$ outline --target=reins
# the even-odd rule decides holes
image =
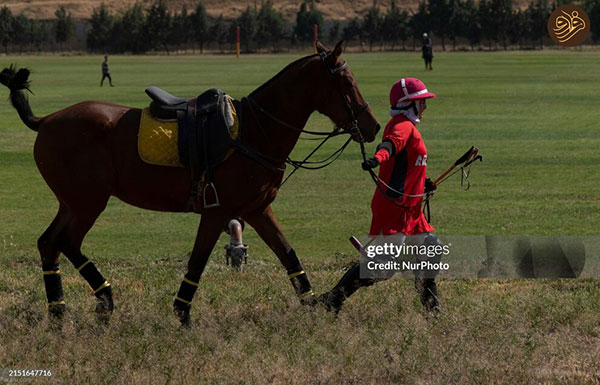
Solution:
[[[288,175],[279,185],[276,189],[280,189],[287,181],[298,169],[317,170],[328,166],[339,158],[352,139],[352,136],[338,149],[326,158],[318,161],[308,161],[327,141],[333,137],[345,134],[352,134],[352,132],[342,130],[337,126],[330,132],[319,132],[300,129],[289,124],[279,119],[260,107],[256,102],[249,97],[243,98],[249,101],[250,109],[255,120],[262,134],[268,139],[268,137],[260,124],[252,107],[253,105],[259,109],[259,111],[274,121],[297,132],[318,136],[326,136],[302,161],[293,160],[289,156],[284,160],[279,160],[279,164],[283,162],[290,165],[294,168]],[[278,161],[265,155],[261,155],[271,161]],[[309,139],[320,140],[320,138],[306,138]]]
[[[300,161],[291,159],[289,156],[284,160],[279,160],[280,163],[284,162],[290,165],[294,168],[276,189],[280,189],[298,169],[317,170],[328,166],[337,160],[341,155],[355,136],[361,145],[365,141],[359,128],[356,116],[365,111],[368,107],[368,103],[362,104],[356,113],[338,86],[338,90],[350,115],[351,128],[344,129],[344,124],[336,124],[332,131],[328,132],[306,130],[306,129],[296,127],[278,118],[260,106],[250,95],[242,99],[242,101],[247,100],[253,117],[263,135],[268,138],[257,117],[256,110],[276,123],[300,134],[304,133],[309,135],[325,137],[304,159]],[[341,146],[325,159],[314,161],[308,161],[330,138],[348,133],[351,136]],[[329,54],[323,53],[319,53],[303,58],[309,59],[315,56],[319,56],[330,76],[332,77],[348,67],[346,62],[334,69],[330,68],[326,60]],[[298,138],[308,140],[318,140],[321,138]],[[266,159],[272,161],[276,160],[261,154]],[[285,71],[281,71],[276,77],[280,76]]]
[[[304,130],[306,129],[296,127],[276,117],[272,114],[262,108],[254,99],[249,96],[243,98],[250,102],[251,109],[255,117],[255,114],[253,108],[257,108],[260,112],[275,122],[283,126],[296,132],[308,134],[318,136],[329,136],[331,133],[316,131]],[[339,130],[336,126],[333,132]]]
[[[417,194],[413,195],[404,193],[393,188],[387,184],[380,178],[375,173],[372,169],[368,169],[369,174],[374,182],[377,188],[389,202],[398,207],[405,208],[409,208],[414,207],[420,204],[421,202],[414,205],[409,206],[405,206],[400,204],[393,198],[389,197],[386,193],[388,190],[396,194],[407,197],[412,197],[416,198],[425,196],[425,194]],[[361,150],[361,154],[363,158],[363,161],[367,161],[365,148],[364,143],[361,142],[360,145]],[[388,189],[386,190],[383,189],[382,185]]]
[[[391,187],[375,174],[373,170],[369,169],[369,174],[379,190],[388,201],[398,207],[405,208],[411,208],[423,203],[423,210],[426,216],[427,222],[430,222],[430,210],[429,201],[433,195],[432,193],[414,194],[406,194]],[[467,152],[457,159],[451,167],[440,175],[433,183],[435,187],[460,171],[461,173],[461,188],[466,191],[470,188],[470,182],[469,178],[471,165],[477,160],[482,161],[482,156],[477,154],[479,150],[476,146],[472,146]],[[425,199],[411,206],[405,206],[397,203],[395,199],[387,195],[388,190],[404,197],[417,198],[421,198],[425,197]],[[367,161],[364,143],[361,142],[360,144],[363,161]],[[466,180],[467,187],[463,188]],[[385,192],[382,186],[386,187]]]

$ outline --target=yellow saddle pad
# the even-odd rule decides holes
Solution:
[[[178,125],[177,121],[164,121],[156,119],[152,116],[148,108],[143,108],[138,135],[138,150],[140,157],[144,162],[155,165],[178,167],[184,167],[179,159],[178,148]],[[233,120],[233,124],[229,129],[229,134],[232,139],[236,139],[239,132],[239,124],[237,115],[230,97],[228,96],[229,103]],[[233,153],[234,149],[230,148],[225,156],[225,160]]]
[[[151,164],[165,166],[183,167],[179,160],[178,149],[178,126],[177,121],[164,121],[158,120],[151,116],[149,108],[143,108],[138,136],[138,149],[141,159],[145,162]]]

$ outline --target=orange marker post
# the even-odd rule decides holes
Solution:
[[[240,28],[238,25],[236,28],[236,56],[238,60],[240,57]]]
[[[317,48],[316,44],[318,39],[318,24],[314,24],[313,29],[313,36],[314,34],[313,45],[314,53],[317,53]]]

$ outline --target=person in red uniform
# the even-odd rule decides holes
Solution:
[[[395,243],[402,243],[416,245],[442,245],[438,238],[432,233],[435,229],[427,222],[421,208],[423,197],[434,192],[435,188],[430,179],[426,178],[427,150],[421,135],[415,126],[420,122],[427,107],[426,100],[435,97],[420,80],[413,78],[407,78],[397,81],[390,90],[391,118],[384,131],[382,141],[378,146],[374,156],[362,163],[362,169],[367,170],[379,167],[379,182],[371,202],[372,218],[369,234],[371,237],[384,236],[394,236]],[[360,276],[360,263],[350,268],[334,288],[320,297],[320,301],[326,305],[327,309],[338,312],[346,299],[361,287],[371,285],[381,279],[365,278]],[[429,271],[420,275],[415,272],[415,287],[420,294],[423,305],[430,311],[439,311],[439,304],[435,279],[436,272]],[[435,259],[439,263],[439,255]]]

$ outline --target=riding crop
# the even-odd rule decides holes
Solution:
[[[477,146],[472,146],[469,150],[455,161],[449,168],[433,181],[434,191],[438,185],[457,173],[459,171],[461,171],[461,186],[466,192],[470,187],[470,183],[469,179],[470,171],[470,166],[479,159],[480,163],[483,159],[481,155],[478,155],[479,150]],[[429,201],[432,195],[431,193],[427,193],[423,203],[423,210],[426,216],[428,222],[430,222],[430,210]],[[465,179],[467,183],[467,188],[463,188]]]

